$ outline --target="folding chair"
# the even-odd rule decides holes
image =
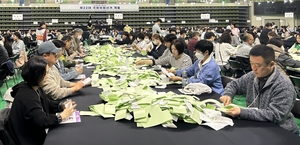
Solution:
[[[240,71],[244,74],[246,74],[246,73],[243,67],[240,62],[233,60],[228,60],[229,63],[231,68],[234,72],[234,77],[238,77],[238,76],[237,72]]]
[[[236,79],[231,77],[225,76],[222,75],[221,77],[222,81],[222,84],[224,88],[226,87],[228,83]]]

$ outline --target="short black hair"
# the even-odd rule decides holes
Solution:
[[[187,33],[185,29],[181,29],[180,31],[180,35],[185,34],[183,33]]]
[[[275,61],[275,55],[274,51],[271,47],[264,45],[257,45],[253,47],[250,51],[250,56],[261,56],[264,60],[265,64],[269,65],[268,64],[272,61]]]
[[[213,48],[213,43],[207,40],[201,40],[197,42],[195,46],[195,50],[196,49],[202,52],[203,53],[205,53],[205,51],[208,51],[210,56],[211,52],[212,54]]]
[[[40,28],[41,26],[47,24],[43,21],[42,20],[39,24]]]
[[[140,39],[144,40],[145,36],[143,33],[138,33],[136,37]]]
[[[222,35],[225,33],[227,33],[231,35],[232,33],[230,29],[226,29]]]
[[[69,35],[64,35],[66,36],[63,36],[61,40],[64,41],[71,41],[72,39],[73,38]]]
[[[58,48],[62,48],[66,46],[66,43],[64,41],[60,40],[52,40],[52,43]]]
[[[148,33],[146,33],[145,36],[147,36],[151,41],[152,35],[153,34]]]
[[[46,74],[46,66],[48,65],[48,61],[44,58],[41,56],[35,56],[30,59],[29,59],[27,63],[25,63],[23,68],[22,71],[21,75],[23,79],[28,85],[33,86],[39,86],[43,80]]]
[[[269,23],[269,22],[265,24],[265,27],[271,27],[272,25],[272,23]]]
[[[176,35],[174,34],[167,34],[164,38],[164,42],[171,42],[177,39]]]
[[[176,50],[178,51],[178,54],[182,54],[184,51],[184,44],[179,40],[175,40],[171,43],[170,47],[172,47],[172,45],[174,45]]]
[[[157,22],[163,23],[162,22],[162,20],[161,19],[157,19],[156,23]]]
[[[215,37],[215,34],[212,32],[206,32],[205,35],[205,39],[210,39],[211,37]]]
[[[171,28],[169,31],[169,33],[174,32],[177,34],[176,29],[177,28]]]
[[[129,33],[125,31],[124,32],[123,30],[122,35],[125,35],[128,39],[129,37]]]
[[[275,37],[271,38],[268,42],[268,44],[272,44],[280,48],[281,47],[283,46],[283,42],[280,37]]]
[[[14,34],[17,38],[18,36],[18,39],[21,39],[21,34],[18,32],[14,32],[13,36]]]
[[[228,33],[224,32],[221,36],[219,42],[220,43],[227,43],[231,44],[231,35]]]

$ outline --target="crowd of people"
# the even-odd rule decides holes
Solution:
[[[231,103],[234,96],[238,94],[246,94],[246,102],[247,108],[234,107],[226,112],[229,116],[256,121],[266,121],[276,123],[281,127],[295,134],[299,134],[298,129],[291,111],[297,95],[286,71],[286,67],[300,67],[300,61],[291,58],[289,53],[300,53],[300,38],[299,29],[283,28],[279,29],[271,23],[267,23],[264,27],[253,27],[246,29],[238,29],[232,21],[227,27],[214,29],[206,27],[202,29],[197,27],[191,28],[169,28],[169,33],[160,28],[162,21],[158,18],[151,31],[142,29],[134,30],[127,24],[122,31],[117,29],[110,32],[103,30],[91,30],[90,39],[96,39],[101,35],[108,35],[114,38],[114,44],[118,44],[121,48],[148,55],[149,59],[137,61],[136,64],[161,65],[168,68],[168,71],[174,74],[169,81],[182,81],[182,73],[187,73],[187,83],[202,83],[208,85],[212,90],[221,95],[220,100],[226,105]],[[2,44],[0,44],[0,64],[10,61],[9,57],[16,55],[27,57],[27,38],[31,41],[37,41],[35,56],[23,60],[21,75],[24,81],[13,87],[11,94],[14,100],[6,126],[8,133],[16,144],[43,144],[48,128],[58,124],[69,116],[75,111],[76,103],[71,101],[73,105],[67,107],[61,100],[82,89],[85,85],[82,81],[72,82],[68,81],[77,77],[83,71],[74,57],[85,57],[82,34],[83,30],[77,28],[63,35],[60,30],[48,31],[46,22],[41,22],[39,27],[35,32],[30,30],[26,34],[22,35],[17,31],[12,34],[9,30],[2,35]],[[224,72],[232,72],[228,60],[233,59],[241,64],[246,73],[235,75],[237,79],[231,82],[224,88],[221,77]]]

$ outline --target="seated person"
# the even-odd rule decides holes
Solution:
[[[183,43],[186,50],[187,48],[188,50],[188,45],[185,40],[186,36],[186,32],[187,33],[185,29],[181,29],[180,31],[180,35],[177,39]]]
[[[246,95],[246,102],[247,108],[235,107],[229,110],[225,113],[231,116],[249,120],[258,121],[272,122],[289,131],[296,134],[299,134],[297,125],[296,125],[294,116],[291,112],[296,98],[296,93],[293,85],[289,79],[282,74],[280,72],[275,66],[275,54],[273,49],[267,46],[263,45],[257,45],[251,49],[250,54],[250,59],[252,70],[253,71],[248,73],[242,77],[235,80],[227,84],[224,92],[224,96],[220,97],[220,99],[224,104],[226,106],[231,103],[234,96],[244,94]]]
[[[16,144],[34,144],[39,145],[43,144],[46,137],[47,132],[47,128],[52,127],[58,124],[72,115],[75,110],[76,105],[74,101],[72,107],[65,108],[65,103],[50,100],[46,95],[41,87],[45,82],[48,76],[49,67],[48,65],[48,61],[43,58],[44,57],[36,56],[32,58],[25,64],[21,75],[25,82],[22,82],[13,87],[11,94],[14,99],[6,125],[7,130]]]
[[[132,45],[133,49],[137,50],[139,52],[146,51],[147,45],[148,44],[144,41],[145,35],[142,33],[138,33],[136,37],[137,37],[137,43],[133,43]]]
[[[292,47],[288,50],[289,53],[293,53],[300,52],[300,34],[299,32],[296,36],[296,41]]]
[[[48,77],[43,85],[43,89],[48,96],[54,100],[60,99],[64,98],[81,89],[84,85],[82,81],[77,81],[79,82],[74,83],[67,81],[66,81],[60,76],[58,71],[56,67],[53,65],[55,64],[57,59],[58,59],[58,53],[62,50],[58,48],[51,42],[49,40],[48,42],[44,42],[38,46],[38,55],[43,56],[49,63],[49,73]]]
[[[168,56],[172,55],[171,51],[171,47],[170,46],[173,41],[177,39],[176,35],[174,34],[167,34],[164,38],[164,42],[166,46],[167,50],[166,48],[163,53],[158,59],[161,59]]]
[[[9,59],[8,53],[7,52],[5,48],[3,47],[5,46],[0,45],[0,66],[4,63],[8,61]]]
[[[277,37],[281,37],[277,35],[274,31],[270,31],[269,33],[268,31],[268,39],[274,38]]]
[[[243,42],[242,44],[238,46],[236,54],[236,61],[240,62],[243,67],[243,69],[247,72],[248,72],[252,71],[249,58],[249,54],[251,49],[252,49],[252,45],[254,41],[253,35],[249,34],[246,33],[243,37],[242,40],[243,38]],[[239,77],[243,74],[241,74],[236,77]]]
[[[224,65],[224,66],[228,64],[228,61],[230,57],[236,54],[236,50],[230,43],[232,38],[229,33],[224,32],[220,38],[219,43],[216,45],[215,50],[215,59],[219,66],[220,64],[220,66]],[[224,70],[223,67],[221,67],[222,71],[226,71],[228,70]]]
[[[182,80],[181,76],[184,70],[190,78],[188,78],[188,83],[202,83],[207,85],[212,88],[213,91],[219,94],[223,94],[223,87],[219,70],[219,67],[215,61],[211,56],[211,54],[213,50],[213,46],[212,42],[205,40],[201,40],[195,45],[196,52],[195,56],[199,59],[192,65],[192,66],[186,69],[180,70],[168,70],[171,72],[175,74],[176,76],[170,78],[171,81],[182,81]]]
[[[192,65],[192,61],[190,57],[183,52],[184,50],[184,44],[182,44],[182,42],[178,40],[174,40],[171,45],[171,50],[173,55],[170,55],[161,59],[151,60],[141,60],[135,63],[138,65],[148,64],[149,65],[163,65],[170,64],[172,68],[173,67],[174,67],[180,70],[181,69],[185,69],[191,66]],[[159,34],[154,34],[157,35]]]
[[[121,35],[120,35],[118,30],[116,28],[113,32],[112,37],[117,39],[121,38]]]
[[[15,55],[19,54],[23,51],[26,51],[24,42],[23,41],[22,39],[21,41],[21,36],[19,32],[15,32],[13,35],[14,43],[13,41],[12,46],[13,54]]]
[[[82,57],[84,56],[84,50],[83,50],[81,45],[82,45],[81,39],[82,39],[83,30],[79,28],[75,28],[73,31],[72,40],[72,46],[69,50],[68,48],[68,51],[70,55],[76,52],[76,54],[77,52],[79,56]]]
[[[115,39],[114,37],[115,42],[113,42],[119,45],[130,44],[131,41],[129,37],[129,33],[125,31],[123,31],[122,33],[122,37],[119,41],[119,39]]]
[[[144,40],[146,43],[146,51],[148,49],[152,50],[154,47],[153,43],[152,42],[152,34],[148,33],[146,33],[145,36]]]
[[[71,47],[72,41],[72,37],[68,35],[64,36],[63,36],[62,40],[65,44],[65,45],[62,50],[63,55],[60,58],[64,64],[64,66],[69,68],[70,67],[74,67],[77,63],[78,65],[78,61],[74,61],[74,57],[77,56],[77,52],[73,52],[73,53],[69,55],[68,51]]]
[[[64,65],[64,64],[60,58],[61,57],[64,50],[65,45],[66,45],[63,41],[59,40],[54,40],[52,41],[57,48],[62,48],[62,51],[57,54],[58,56],[58,58],[55,64],[55,66],[58,70],[60,75],[63,79],[67,81],[70,80],[71,80],[79,76],[79,74],[82,74],[83,68],[79,66],[69,68],[65,68]]]
[[[286,54],[284,50],[281,49],[282,45],[283,45],[283,41],[279,38],[271,38],[268,43],[267,46],[272,47],[275,53],[275,64],[277,69],[289,78],[289,74],[287,74],[286,69],[287,66],[295,68],[299,68],[300,66],[300,61],[296,60],[293,59],[290,55]]]
[[[199,32],[193,32],[192,34],[192,38],[189,40],[188,45],[188,49],[192,52],[196,51],[195,50],[195,46],[198,41],[199,37]]]
[[[240,43],[239,38],[235,35],[232,34],[231,30],[225,30],[225,32],[220,36],[222,37],[224,33],[228,33],[230,35],[231,39],[230,44],[234,47],[235,47],[239,45],[240,45]]]
[[[163,38],[158,34],[154,34],[152,37],[152,41],[154,45],[154,48],[151,50],[148,46],[147,50],[147,54],[151,56],[155,59],[157,59],[161,56],[162,56],[165,50],[166,50],[166,46],[163,43]]]
[[[89,38],[92,42],[92,44],[99,40],[98,34],[97,34],[96,30],[93,30],[89,36]]]
[[[10,35],[6,34],[4,36],[3,34],[2,40],[4,44],[5,45],[3,45],[7,52],[9,57],[12,57],[13,55],[12,44],[10,40]]]
[[[28,60],[26,52],[25,44],[24,43],[22,39],[21,41],[21,36],[19,32],[15,32],[13,35],[14,42],[13,42],[12,46],[13,54],[15,55],[19,55],[18,59],[16,60],[15,61],[15,66],[18,67],[22,67]]]
[[[288,49],[289,49],[294,45],[296,41],[296,36],[295,38],[296,33],[295,32],[291,32],[291,34],[288,33],[287,39],[286,37],[283,41],[283,43],[284,49],[288,51]]]
[[[61,30],[57,30],[57,40],[61,40],[63,37],[62,33],[61,35]]]

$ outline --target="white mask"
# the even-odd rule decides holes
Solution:
[[[198,60],[200,60],[200,61],[204,59],[204,55],[197,52],[196,51],[195,55]]]
[[[144,39],[145,42],[148,43],[151,41],[148,39]]]
[[[140,41],[139,37],[138,39],[137,37],[137,41]]]
[[[158,42],[157,41],[153,41],[154,46],[155,45],[158,45]]]
[[[78,37],[79,41],[82,37],[82,35],[78,35],[77,39]]]

